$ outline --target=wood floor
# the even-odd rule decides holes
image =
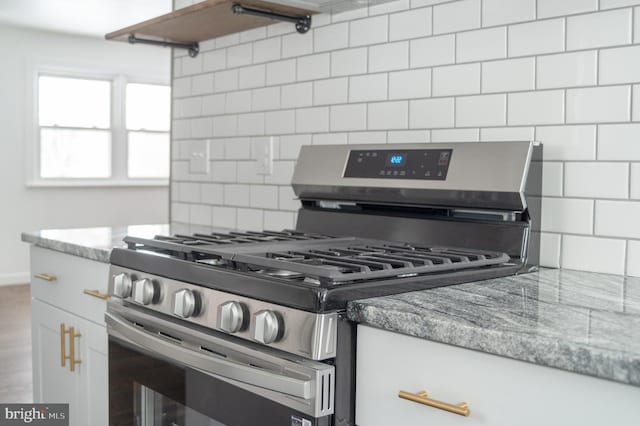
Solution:
[[[0,286],[0,403],[19,402],[32,402],[31,330],[30,323],[30,285],[18,285],[14,286]]]

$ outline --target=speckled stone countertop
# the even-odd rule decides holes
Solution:
[[[640,387],[640,278],[634,278],[577,271],[544,269],[540,272],[434,289],[355,301],[348,304],[348,315],[351,320],[367,325],[439,342],[629,384]]]

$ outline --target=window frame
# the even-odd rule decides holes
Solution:
[[[128,130],[126,126],[126,86],[130,83],[171,86],[169,82],[164,80],[112,72],[99,71],[95,69],[52,66],[33,66],[30,73],[32,77],[31,84],[28,84],[27,104],[27,110],[31,112],[31,117],[28,131],[26,149],[27,153],[26,176],[26,187],[136,187],[159,186],[165,187],[169,185],[170,177],[164,178],[132,178],[128,176]],[[40,146],[39,101],[39,76],[47,76],[69,78],[110,81],[111,87],[111,107],[110,122],[111,142],[111,176],[107,178],[44,178],[40,176],[41,165]],[[167,134],[171,140],[171,122]],[[170,157],[172,147],[170,143]],[[58,128],[67,128],[65,125]]]

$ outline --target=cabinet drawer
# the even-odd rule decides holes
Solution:
[[[610,424],[621,425],[637,425],[640,418],[640,388],[452,346],[358,325],[357,364],[356,423],[360,426],[385,426],[399,424],[406,426],[436,425],[441,426],[484,425],[499,426],[556,424],[581,426]],[[425,389],[431,398],[455,405],[462,402],[468,403],[471,416],[465,417],[400,398],[398,394],[401,390],[416,393]]]
[[[106,300],[84,293],[85,290],[96,290],[101,294],[107,294],[109,264],[99,262],[38,247],[31,245],[31,297],[36,298],[86,319],[101,324],[105,322],[103,318],[106,307]]]

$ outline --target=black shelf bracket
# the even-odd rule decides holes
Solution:
[[[181,43],[139,38],[132,34],[128,38],[128,42],[132,44],[144,44],[167,47],[179,48],[183,49],[187,49],[189,56],[193,58],[197,56],[199,52],[199,45],[197,42],[193,43]]]
[[[288,22],[294,23],[298,33],[303,34],[308,32],[311,27],[311,15],[299,16],[292,16],[245,7],[237,3],[232,5],[232,10],[234,14],[243,14],[266,18]]]

